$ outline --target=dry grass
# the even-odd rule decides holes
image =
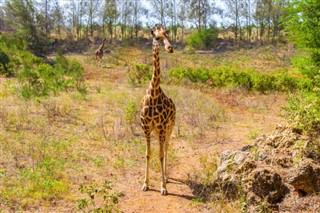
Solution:
[[[113,184],[113,190],[124,192],[124,197],[120,198],[119,207],[123,212],[164,212],[201,212],[217,209],[221,212],[239,212],[239,202],[230,203],[224,201],[205,204],[196,199],[186,184],[169,183],[168,188],[170,195],[164,198],[152,191],[145,193],[138,191],[143,180],[145,147],[143,135],[138,120],[141,100],[145,92],[146,84],[134,88],[128,83],[127,72],[132,64],[151,64],[151,50],[146,55],[145,50],[133,48],[115,49],[106,57],[101,69],[92,56],[73,55],[69,57],[82,63],[85,68],[85,75],[88,93],[84,96],[76,92],[62,92],[58,95],[34,99],[27,101],[20,99],[15,93],[18,83],[13,79],[1,78],[0,91],[0,209],[7,211],[33,211],[48,212],[57,211],[72,212],[77,211],[76,202],[84,196],[79,190],[80,185],[100,185],[107,180]],[[279,115],[279,110],[285,101],[284,94],[271,94],[267,95],[255,94],[232,88],[215,90],[200,88],[191,85],[187,87],[171,85],[166,85],[166,71],[176,66],[213,66],[228,63],[235,58],[242,58],[235,66],[244,67],[251,66],[257,59],[265,62],[265,58],[253,59],[254,51],[244,56],[242,51],[216,55],[190,55],[177,52],[172,55],[161,53],[161,62],[163,78],[163,90],[176,102],[177,112],[177,120],[170,144],[169,161],[169,176],[185,181],[189,172],[207,174],[207,181],[211,180],[214,174],[210,164],[213,154],[227,149],[236,148],[246,143],[250,143],[258,134],[270,132],[274,124],[283,120]],[[159,176],[158,144],[154,141],[153,146],[151,169],[151,187],[158,190]],[[271,58],[270,69],[282,65],[276,64]],[[96,207],[103,204],[98,200]]]

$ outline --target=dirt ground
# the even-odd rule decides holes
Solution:
[[[226,150],[239,148],[247,144],[253,143],[254,138],[262,134],[269,134],[274,128],[276,124],[284,122],[284,118],[280,116],[281,112],[281,108],[285,105],[286,99],[284,94],[259,94],[247,93],[240,90],[232,89],[221,89],[217,90],[203,89],[202,91],[204,95],[210,97],[225,109],[228,116],[228,121],[223,123],[218,131],[209,131],[201,139],[197,139],[192,145],[187,141],[177,137],[177,130],[175,127],[169,149],[177,155],[173,163],[169,158],[169,183],[166,185],[169,193],[167,196],[161,196],[160,191],[160,172],[150,172],[150,190],[146,192],[141,191],[144,175],[144,166],[138,169],[125,170],[122,175],[118,177],[117,187],[126,195],[120,199],[119,206],[121,211],[133,213],[148,212],[184,212],[213,212],[213,208],[203,203],[196,202],[197,198],[189,187],[184,183],[188,179],[188,175],[199,169],[199,158],[204,155],[209,156]],[[114,79],[114,83],[123,81],[120,72],[111,72],[109,78]],[[152,145],[155,149],[159,148],[157,142],[153,141]],[[228,208],[222,208],[221,212],[228,212]],[[158,158],[155,154],[151,158]]]
[[[211,94],[213,98],[225,107],[230,115],[230,122],[226,125],[222,127],[221,134],[228,138],[220,142],[210,143],[210,141],[217,141],[212,137],[218,137],[214,134],[206,136],[204,141],[199,141],[195,151],[186,141],[173,139],[171,143],[173,150],[178,153],[177,160],[169,168],[169,181],[167,188],[169,192],[169,196],[161,196],[159,191],[160,187],[160,173],[151,173],[151,190],[146,192],[140,190],[144,176],[144,171],[142,167],[139,171],[133,171],[125,175],[121,184],[121,189],[126,196],[121,200],[120,207],[123,212],[201,212],[213,212],[210,208],[206,209],[205,205],[195,205],[192,200],[196,198],[189,187],[183,183],[188,178],[187,174],[192,172],[198,165],[200,156],[231,149],[237,149],[244,145],[252,142],[252,140],[248,140],[249,131],[256,130],[261,134],[269,134],[273,129],[275,124],[283,122],[283,118],[279,116],[280,111],[285,102],[285,100],[282,95],[276,95],[250,96],[243,98],[237,106],[232,106],[228,103],[218,101],[222,97],[218,94]],[[248,112],[246,103],[261,105],[265,104],[269,106],[264,109],[266,113],[252,112]]]

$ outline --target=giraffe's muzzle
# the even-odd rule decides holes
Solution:
[[[172,46],[166,46],[166,49],[168,53],[173,53],[173,49]]]

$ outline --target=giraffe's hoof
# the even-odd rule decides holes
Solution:
[[[143,191],[148,191],[149,189],[150,188],[146,185],[143,185],[142,190]]]
[[[161,195],[165,196],[168,195],[168,191],[164,188],[162,188],[161,191]]]

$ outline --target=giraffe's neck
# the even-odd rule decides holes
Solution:
[[[104,42],[106,41],[103,40],[102,44],[101,44],[99,49],[102,50],[104,47]]]
[[[151,89],[158,89],[160,85],[160,70],[159,53],[159,47],[158,45],[154,45],[153,48],[153,73],[152,78],[150,84]]]

